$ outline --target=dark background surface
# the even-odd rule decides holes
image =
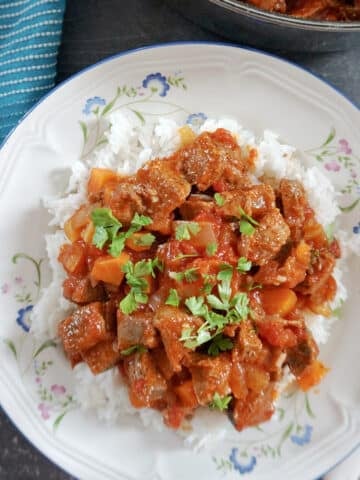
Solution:
[[[129,1],[119,0],[68,0],[65,18],[62,46],[60,50],[58,69],[58,82],[62,81],[85,67],[113,54],[126,50],[156,43],[176,41],[225,41],[224,38],[202,29],[174,12],[161,0],[133,0]],[[41,479],[52,480],[68,480],[72,478],[43,457],[14,427],[3,412],[0,412],[0,480],[15,480]],[[345,52],[316,54],[296,53],[288,54],[281,52],[280,55],[308,69],[325,79],[341,91],[353,102],[360,106],[360,49],[355,49]]]

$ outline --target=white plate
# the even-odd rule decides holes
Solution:
[[[95,143],[97,118],[108,113],[109,107],[131,109],[140,121],[150,121],[158,115],[167,115],[186,121],[190,114],[233,115],[245,126],[259,133],[267,127],[279,133],[284,140],[306,151],[344,194],[339,199],[344,210],[342,225],[356,238],[359,233],[360,166],[359,111],[342,96],[318,79],[298,68],[271,56],[230,46],[206,44],[177,44],[135,51],[115,57],[83,72],[53,91],[30,113],[7,140],[0,151],[0,261],[1,341],[0,397],[3,407],[21,431],[46,455],[66,470],[83,479],[147,479],[238,478],[244,474],[253,479],[280,479],[304,480],[315,478],[333,466],[360,442],[360,363],[357,358],[360,327],[358,319],[360,258],[354,259],[346,276],[350,297],[326,347],[321,352],[321,358],[332,369],[319,388],[307,396],[300,393],[285,400],[278,412],[278,419],[264,425],[261,430],[249,429],[241,433],[234,431],[211,452],[194,453],[185,448],[177,435],[170,431],[159,433],[143,429],[137,420],[129,419],[126,425],[107,425],[98,421],[94,415],[81,413],[72,395],[74,379],[61,351],[51,340],[42,345],[34,345],[28,330],[28,316],[40,288],[48,282],[48,270],[45,258],[44,236],[49,218],[39,202],[41,196],[56,192],[54,172],[70,164]]]

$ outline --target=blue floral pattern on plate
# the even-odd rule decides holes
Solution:
[[[159,73],[153,73],[146,76],[141,85],[145,88],[149,88],[154,92],[158,92],[159,96],[164,97],[166,96],[170,88],[170,86],[165,76],[158,72]]]
[[[18,310],[17,315],[16,321],[19,326],[26,332],[29,332],[30,328],[29,318],[29,314],[32,310],[34,306],[30,304],[25,307]]]

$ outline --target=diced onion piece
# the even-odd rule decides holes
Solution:
[[[95,232],[95,228],[93,223],[91,220],[87,225],[82,231],[81,233],[81,237],[86,243],[91,244]]]
[[[66,271],[70,274],[77,275],[86,273],[86,256],[85,252],[84,247],[81,242],[77,242],[70,245],[69,244],[65,244],[61,247],[58,259],[63,266]]]
[[[90,220],[90,215],[91,207],[88,205],[83,205],[65,222],[64,226],[64,230],[66,235],[71,242],[75,242],[81,238],[81,233],[84,227],[86,227]]]
[[[102,281],[108,283],[112,285],[119,286],[124,278],[124,273],[122,267],[128,262],[130,258],[128,254],[124,252],[122,252],[119,257],[113,258],[115,257],[109,256],[100,257],[95,260],[93,267],[91,271],[91,279],[97,281]]]

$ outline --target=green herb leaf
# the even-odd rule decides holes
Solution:
[[[92,240],[96,247],[101,249],[107,241],[113,241],[117,233],[122,226],[121,222],[114,216],[109,208],[95,208],[91,213],[91,218],[93,223],[95,227],[95,232]]]
[[[185,304],[192,314],[198,316],[203,316],[205,315],[207,311],[207,307],[204,303],[204,298],[202,297],[197,297],[193,296],[193,297],[188,298],[185,300]]]
[[[169,295],[166,301],[165,302],[166,305],[170,305],[178,308],[180,301],[177,290],[172,288],[173,289],[170,289]]]
[[[242,218],[246,219],[248,222],[255,226],[258,226],[259,224],[258,222],[249,215],[240,207],[239,208],[240,213],[242,217]]]
[[[108,233],[105,227],[99,226],[95,227],[95,232],[93,236],[92,242],[97,248],[102,249],[105,244],[109,239]]]
[[[197,257],[200,255],[197,253],[193,253],[195,254],[181,254],[175,257],[174,260],[180,260],[186,258],[190,258]]]
[[[110,246],[109,251],[110,255],[114,257],[118,257],[121,253],[125,247],[126,235],[125,233],[121,233],[113,239]]]
[[[240,215],[241,213],[241,218],[239,222],[239,229],[242,234],[250,236],[255,232],[255,230],[254,226],[258,226],[259,224],[257,221],[247,214],[245,212],[241,207],[239,207]]]
[[[198,223],[194,222],[184,222],[176,226],[175,236],[176,240],[190,240],[191,236],[191,235],[195,235],[200,232],[200,227]]]
[[[197,272],[198,271],[198,267],[193,267],[181,272],[170,272],[169,276],[173,279],[178,282],[186,281],[190,283],[195,281],[197,280],[199,276]]]
[[[217,275],[217,279],[221,281],[231,281],[231,280],[233,273],[233,267],[229,264],[225,263],[220,266],[220,271]]]
[[[146,304],[148,301],[148,296],[145,292],[148,287],[148,281],[145,277],[149,275],[155,276],[155,268],[161,269],[162,267],[161,263],[157,257],[152,260],[150,259],[142,260],[134,264],[133,262],[129,261],[121,268],[125,274],[125,278],[127,283],[131,288],[128,294],[120,302],[119,307],[122,312],[126,314],[131,314],[136,310],[139,304]]]
[[[229,395],[222,397],[216,392],[213,397],[213,399],[211,403],[210,401],[209,407],[213,409],[217,409],[218,410],[223,411],[227,409],[232,399],[232,395]]]
[[[95,226],[101,226],[107,228],[111,228],[109,227],[117,226],[119,229],[122,225],[120,221],[113,215],[111,209],[107,208],[95,208],[91,213],[91,218]]]
[[[250,270],[252,266],[252,262],[248,260],[244,257],[240,257],[237,264],[237,270],[241,272],[241,273],[246,272]]]
[[[212,294],[211,294],[206,297],[208,302],[211,307],[217,310],[227,310],[228,308],[228,304],[224,304],[218,297]]]
[[[151,246],[155,240],[156,237],[152,234],[150,233],[146,233],[137,238],[136,239],[134,243],[139,246]]]
[[[225,198],[219,193],[215,193],[214,195],[214,199],[217,205],[221,207],[222,206],[223,206],[225,202]]]
[[[255,232],[255,228],[251,223],[246,220],[240,220],[239,225],[239,229],[241,233],[245,235],[250,236]]]
[[[137,303],[146,304],[148,301],[148,295],[140,291],[138,293],[135,289],[134,294],[134,298]]]
[[[246,319],[250,312],[249,303],[249,299],[248,295],[244,292],[240,292],[236,294],[235,294],[231,302],[232,305],[234,306],[235,310],[240,318],[241,320]]]
[[[206,248],[206,252],[208,256],[212,256],[216,253],[218,246],[216,242],[214,242],[209,244],[208,244]]]
[[[131,222],[131,223],[130,227],[137,230],[134,231],[138,231],[140,230],[145,226],[147,226],[151,224],[152,223],[152,219],[149,217],[144,215],[140,215],[137,213],[135,213],[135,214]]]
[[[213,284],[209,282],[205,282],[201,290],[201,292],[205,294],[205,295],[209,295],[211,292],[213,288]]]
[[[250,286],[247,287],[247,290],[250,291],[257,289],[262,289],[263,287],[263,285],[259,283],[255,283],[257,282],[254,283]]]
[[[211,343],[208,349],[208,354],[213,356],[217,356],[221,352],[225,351],[230,350],[233,348],[233,343],[229,338],[225,337],[221,334],[218,334],[213,338]]]
[[[121,301],[119,305],[120,310],[125,314],[130,314],[134,312],[137,308],[138,304],[135,299],[133,290],[130,290],[130,291]]]
[[[147,348],[144,346],[140,344],[136,344],[138,345],[134,345],[126,349],[120,351],[121,354],[125,356],[132,355],[130,354],[137,353],[143,353],[147,351]]]

